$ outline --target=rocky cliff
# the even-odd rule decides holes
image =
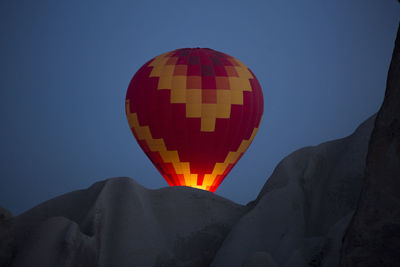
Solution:
[[[247,262],[251,262],[254,255],[272,258],[280,266],[337,266],[339,262],[339,253],[343,234],[356,207],[358,198],[361,190],[369,137],[373,127],[374,116],[364,123],[350,137],[325,143],[315,147],[309,147],[298,150],[281,161],[265,185],[250,211],[245,214],[235,225],[220,248],[211,266],[240,266]],[[257,264],[253,265],[249,263],[248,266],[260,266]]]
[[[0,266],[200,266],[208,266],[226,235],[233,225],[246,210],[246,208],[206,191],[183,187],[176,187],[153,190],[145,189],[130,178],[115,178],[96,183],[86,190],[75,191],[48,201],[14,218],[8,214],[2,218],[0,233]]]
[[[400,261],[400,27],[388,75],[386,92],[383,104],[379,111],[369,145],[363,191],[355,214],[344,240],[342,260],[342,266],[400,266]]]
[[[256,200],[245,207],[206,191],[183,187],[173,187],[156,190],[147,190],[130,178],[115,178],[96,183],[86,190],[75,191],[48,201],[14,218],[3,209],[0,226],[0,266],[234,266],[257,266],[261,264],[287,266],[303,266],[309,264],[337,266],[342,236],[353,213],[361,190],[369,138],[375,120],[373,116],[364,123],[349,137],[296,151],[282,161],[267,182]]]

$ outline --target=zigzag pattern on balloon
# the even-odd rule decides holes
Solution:
[[[190,166],[189,162],[181,162],[178,151],[176,150],[171,151],[167,149],[163,138],[156,139],[152,137],[150,130],[148,126],[140,126],[136,113],[131,113],[129,109],[129,100],[126,105],[128,121],[132,127],[136,138],[145,144],[142,143],[146,154],[151,153],[157,154],[152,157],[160,159],[165,163],[159,167],[161,173],[166,173],[169,171],[174,171],[178,180],[175,179],[175,183],[170,183],[171,186],[177,185],[194,187],[205,190],[215,192],[218,183],[224,173],[229,171],[236,163],[247,149],[253,140],[259,128],[254,128],[253,132],[249,140],[243,140],[237,151],[230,151],[222,163],[217,162],[211,174],[205,174],[203,182],[200,186],[197,182],[198,174],[190,173]],[[173,170],[168,166],[165,164],[172,164]]]
[[[154,67],[148,77],[159,77],[158,90],[171,90],[171,103],[186,103],[186,116],[189,118],[201,118],[201,131],[214,131],[216,118],[230,118],[230,104],[243,105],[243,91],[251,91],[251,85],[249,81],[254,77],[246,66],[238,60],[229,56],[224,57],[224,60],[220,60],[221,67],[216,74],[210,57],[199,55],[199,60],[192,60],[196,55],[194,50],[190,55],[192,64],[184,65],[187,61],[179,59],[187,59],[189,63],[189,57],[185,57],[187,50],[183,50],[176,52],[169,52],[159,56],[152,60],[148,66]]]
[[[139,144],[144,151],[170,185],[184,185],[200,188],[214,192],[251,143],[257,131],[262,118],[263,104],[261,88],[253,73],[240,61],[226,54],[209,49],[179,49],[161,55],[151,60],[141,67],[132,80],[129,86],[126,99],[126,111],[129,124]]]

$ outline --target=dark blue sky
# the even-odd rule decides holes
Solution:
[[[261,128],[252,145],[216,192],[238,203],[246,203],[254,199],[278,162],[296,149],[349,135],[359,124],[378,110],[383,99],[386,77],[400,14],[400,6],[395,0],[281,1],[124,1],[57,1],[30,1],[6,0],[0,2],[0,70],[0,204],[17,214],[45,200],[70,191],[87,187],[99,180],[119,176],[130,176],[149,189],[168,186],[138,146],[131,133],[125,116],[124,105],[126,90],[131,78],[141,65],[151,58],[164,52],[183,47],[207,47],[227,53],[241,60],[253,70],[263,88],[265,108]]]

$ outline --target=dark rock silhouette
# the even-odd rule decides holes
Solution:
[[[400,260],[400,27],[399,29],[388,75],[386,92],[383,104],[378,113],[374,128],[369,145],[364,186],[358,207],[344,240],[341,266],[400,266]]]
[[[209,265],[221,243],[233,225],[247,208],[208,192],[185,187],[174,187],[157,190],[147,190],[130,178],[115,178],[93,184],[89,189],[72,192],[48,201],[12,219],[8,218],[8,225],[0,234],[0,266],[171,266],[205,266]]]
[[[368,142],[374,121],[373,117],[364,123],[349,137],[298,150],[282,160],[262,190],[257,199],[246,207],[239,205],[209,192],[185,187],[173,187],[156,190],[147,190],[130,178],[115,178],[96,183],[86,190],[75,191],[48,201],[14,218],[7,211],[2,211],[0,234],[0,266],[210,266],[300,266],[309,264],[337,266],[342,237],[353,213],[361,190]]]
[[[280,162],[260,193],[251,210],[238,221],[223,243],[211,266],[240,266],[251,259],[258,252],[266,252],[280,266],[303,266],[312,265],[337,266],[339,262],[339,256],[342,236],[356,207],[358,198],[361,190],[368,144],[374,121],[374,116],[364,123],[350,137],[325,143],[315,147],[309,147],[301,149],[293,153]]]
[[[50,200],[16,217],[2,208],[0,214],[0,266],[210,266],[273,266],[278,265],[297,266],[311,262],[336,264],[339,258],[340,240],[354,210],[361,187],[368,141],[374,120],[374,116],[358,128],[354,134],[346,138],[299,150],[291,154],[281,162],[265,185],[256,201],[244,207],[209,192],[185,187],[172,187],[155,190],[147,190],[130,178],[115,178],[96,183],[86,190],[75,191]]]

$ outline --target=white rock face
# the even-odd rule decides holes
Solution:
[[[15,248],[10,252],[13,266],[208,266],[226,235],[234,224],[244,212],[246,208],[206,191],[183,187],[175,187],[156,190],[147,190],[129,178],[114,178],[95,184],[86,190],[76,191],[48,201],[17,217],[10,230],[0,234],[3,238],[0,243],[0,251],[6,247]],[[8,261],[3,258],[3,264]]]
[[[342,237],[356,206],[362,186],[368,143],[374,123],[375,116],[364,123],[349,137],[325,143],[315,147],[308,147],[298,150],[281,161],[261,191],[251,211],[244,215],[234,227],[219,250],[211,266],[241,266],[250,261],[253,254],[260,251],[267,253],[280,266],[338,266]]]

